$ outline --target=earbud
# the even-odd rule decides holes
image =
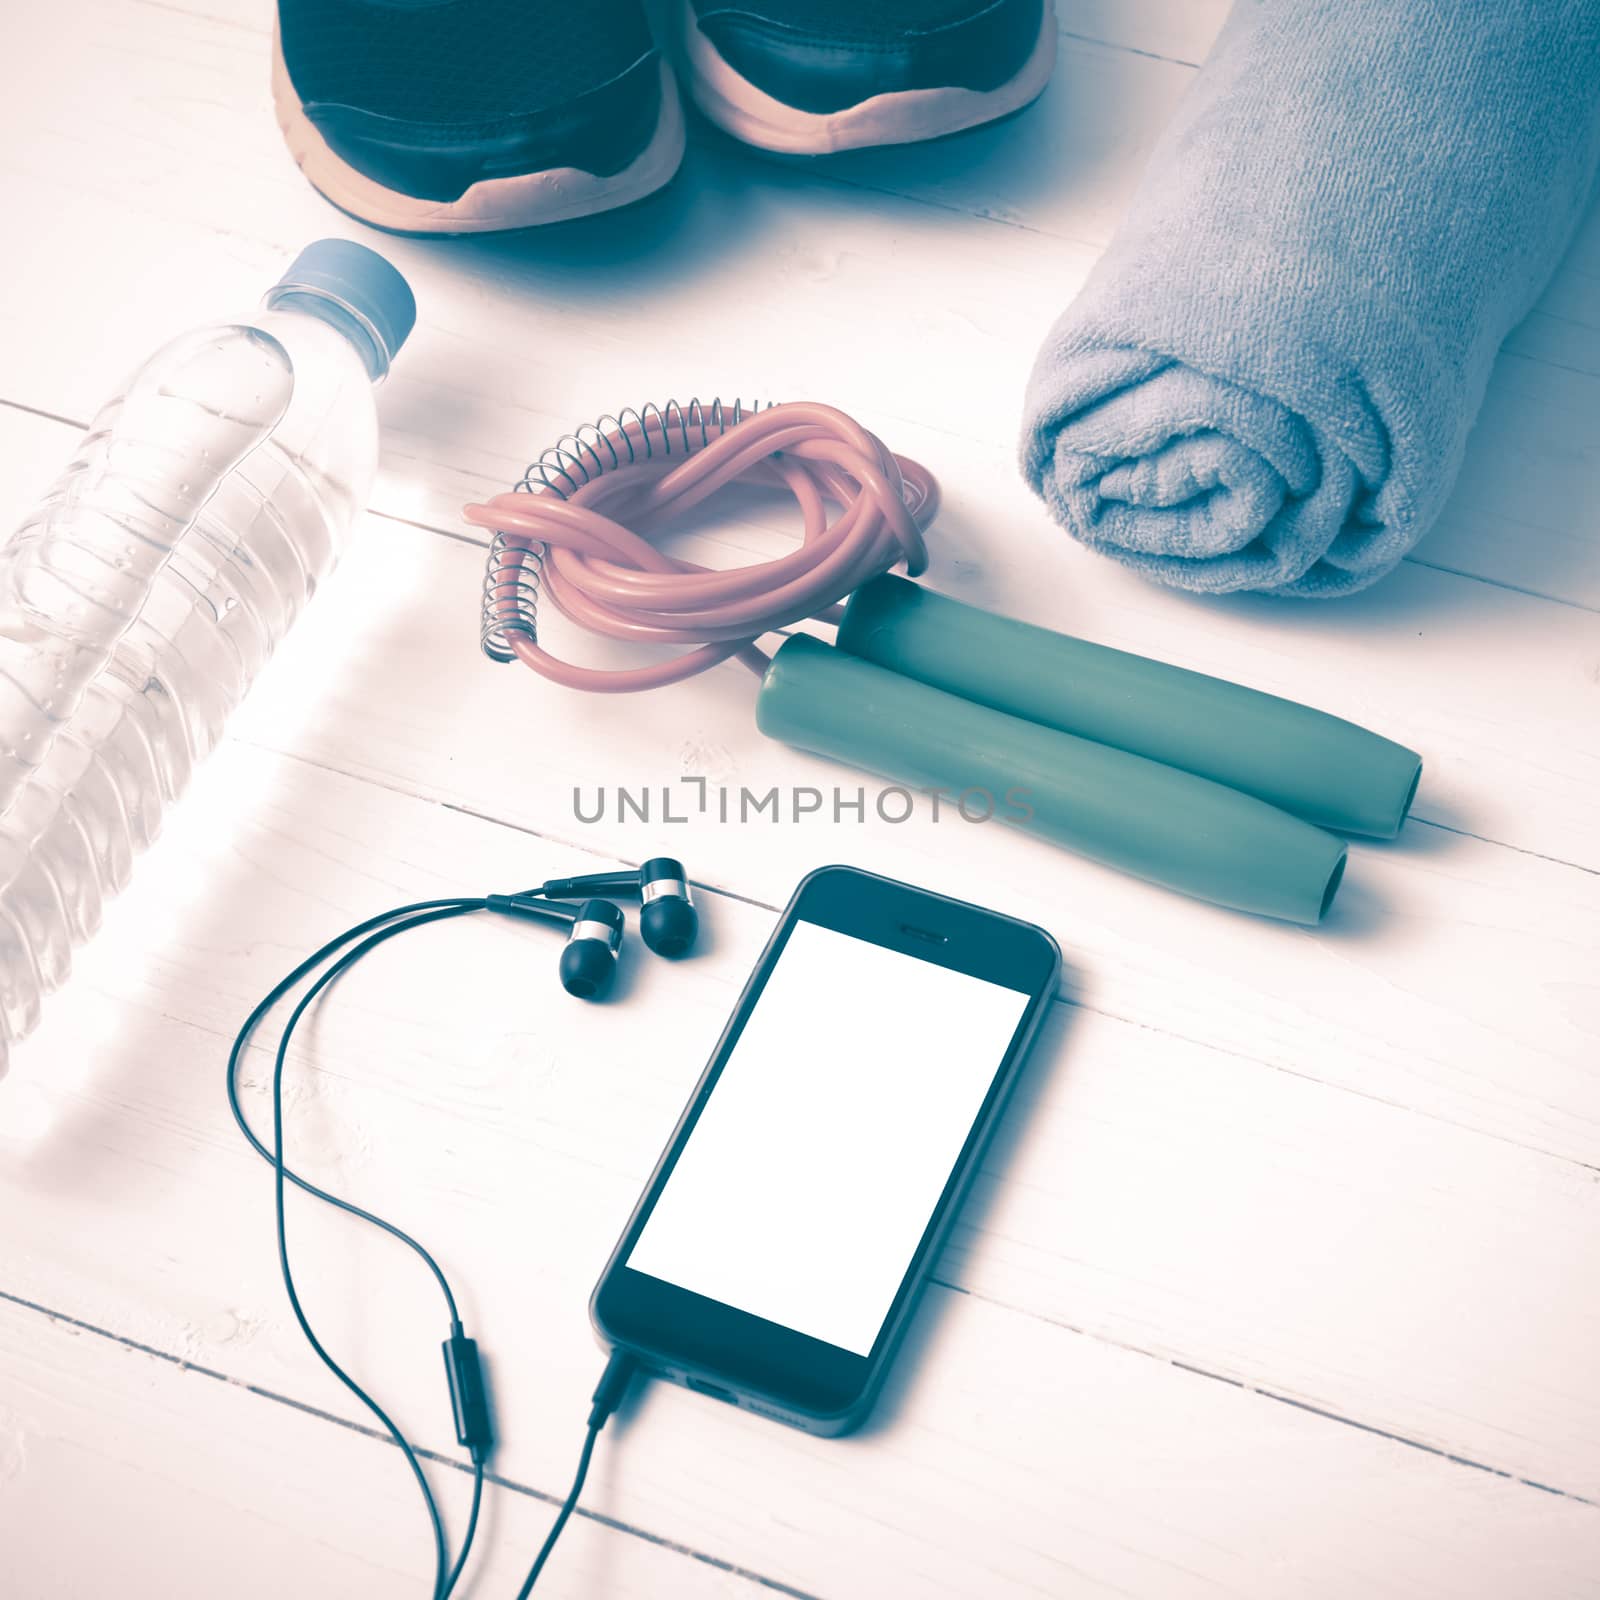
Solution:
[[[622,909],[606,899],[586,899],[577,907],[555,904],[530,893],[489,896],[483,901],[488,910],[533,920],[569,924],[570,931],[558,965],[561,981],[568,993],[583,999],[599,999],[609,987],[614,976],[624,928]]]
[[[677,859],[658,857],[647,860],[637,872],[607,873],[547,881],[536,893],[547,899],[562,900],[592,893],[638,896],[641,902],[640,934],[649,949],[665,957],[679,957],[689,951],[697,935],[698,920],[685,870]]]
[[[615,973],[624,924],[622,911],[613,903],[600,899],[588,899],[579,906],[559,966],[561,980],[568,993],[583,999],[598,998],[609,988]]]

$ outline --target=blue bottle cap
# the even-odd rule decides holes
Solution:
[[[365,246],[345,239],[327,238],[306,245],[279,281],[274,293],[304,293],[325,296],[342,305],[364,323],[382,347],[387,363],[397,354],[416,322],[415,298],[405,278],[387,259]]]

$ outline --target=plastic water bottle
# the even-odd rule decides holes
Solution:
[[[72,949],[98,928],[106,899],[125,885],[134,863],[272,651],[332,566],[370,491],[379,453],[373,386],[384,377],[414,323],[415,305],[406,281],[381,256],[349,241],[323,240],[306,248],[252,316],[188,332],[156,353],[98,415],[78,452],[49,493],[0,551],[0,1075],[9,1045],[34,1027],[43,996],[67,978]]]

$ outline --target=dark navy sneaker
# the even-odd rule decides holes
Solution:
[[[814,154],[859,147],[903,143],[937,137],[1005,116],[1034,100],[1049,80],[1056,54],[1054,0],[679,0],[683,18],[683,55],[689,91],[708,117],[745,143],[776,151]]]
[[[341,209],[380,228],[419,233],[484,232],[560,221],[628,203],[664,185],[677,170],[683,150],[683,118],[674,80],[655,46],[638,0],[280,0],[272,79],[278,119],[296,161],[316,188]]]

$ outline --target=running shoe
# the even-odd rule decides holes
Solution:
[[[706,116],[743,142],[772,151],[810,154],[931,139],[1015,113],[1042,93],[1054,66],[1057,28],[1053,0],[677,0],[682,7],[682,52],[689,91]]]
[[[455,234],[512,229],[557,222],[627,204],[665,185],[679,166],[685,138],[676,85],[653,40],[638,0],[279,0],[272,75],[277,117],[294,158],[312,184],[338,208],[377,227],[400,232]]]

